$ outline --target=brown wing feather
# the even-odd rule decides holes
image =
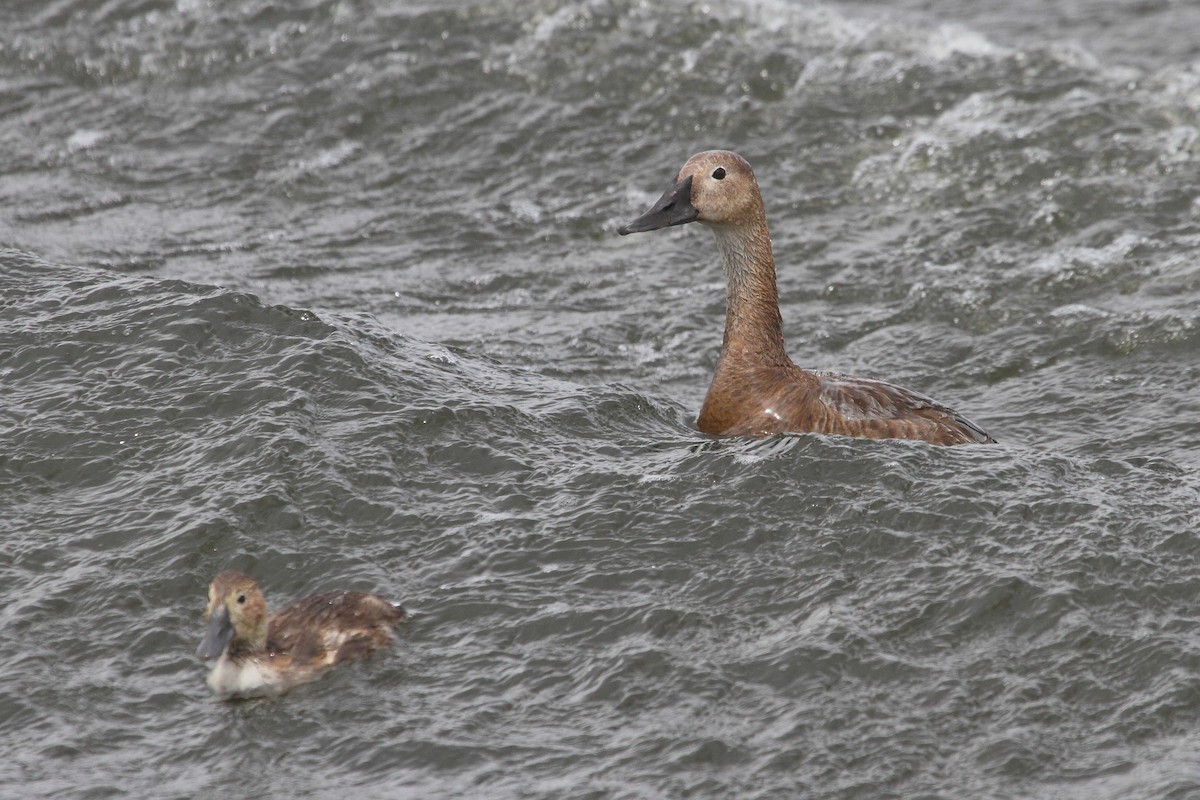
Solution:
[[[703,431],[719,435],[761,435],[810,432],[869,438],[903,438],[945,445],[995,442],[983,429],[954,410],[926,396],[886,382],[829,372],[803,370],[791,364],[719,372],[697,423]]]
[[[403,609],[376,595],[353,591],[338,590],[310,596],[297,600],[271,617],[268,635],[270,651],[277,653],[290,653],[294,665],[309,664],[331,665],[366,655],[391,641],[391,630],[407,617]]]
[[[827,372],[810,372],[819,379],[819,396],[821,401],[837,412],[848,425],[867,424],[871,421],[885,422],[884,430],[900,431],[906,428],[912,433],[901,438],[921,439],[943,444],[966,443],[995,443],[994,439],[979,426],[951,408],[924,395],[887,382]]]

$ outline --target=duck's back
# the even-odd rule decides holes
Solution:
[[[377,595],[354,591],[338,590],[305,597],[285,607],[271,618],[268,634],[270,651],[290,654],[292,669],[324,667],[363,657],[390,642],[393,628],[407,618],[402,608]]]
[[[886,382],[829,372],[804,370],[789,363],[736,371],[736,375],[722,375],[719,369],[698,420],[700,430],[715,435],[761,435],[810,432],[866,438],[902,438],[942,445],[995,442],[983,429],[965,417],[926,396]]]
[[[848,426],[860,423],[884,431],[871,438],[903,438],[921,440],[941,445],[995,443],[994,439],[977,424],[949,407],[922,394],[887,382],[827,372],[814,372],[820,381],[822,400],[839,414]]]

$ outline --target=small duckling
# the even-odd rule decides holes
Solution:
[[[714,435],[747,436],[810,432],[869,438],[896,438],[918,440],[940,445],[994,443],[994,439],[972,420],[922,394],[886,382],[825,371],[801,369],[785,353],[774,262],[764,205],[751,165],[735,153],[717,150],[697,153],[684,164],[673,184],[648,211],[617,231],[624,235],[699,221],[714,232],[723,263],[727,282],[727,310],[724,339],[715,373],[697,421],[698,430]]]
[[[364,657],[391,641],[394,627],[408,618],[403,608],[377,595],[354,591],[336,590],[298,599],[268,619],[267,601],[255,580],[243,573],[231,570],[219,573],[210,584],[208,604],[205,613],[207,632],[195,655],[202,661],[216,660],[206,680],[210,688],[222,698],[267,696],[282,693],[296,685],[318,679],[339,664]]]

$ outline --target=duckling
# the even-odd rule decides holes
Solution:
[[[221,697],[253,697],[279,694],[299,684],[316,680],[337,665],[366,656],[391,641],[394,627],[408,618],[403,608],[377,595],[347,590],[331,591],[298,599],[268,619],[266,598],[252,577],[237,571],[223,571],[214,578],[209,588],[209,600],[205,613],[207,631],[195,655],[203,662],[216,658],[207,679],[208,686]]]
[[[762,436],[770,434],[812,432],[867,438],[903,438],[943,445],[996,442],[978,425],[952,409],[918,393],[887,382],[797,367],[785,352],[773,254],[763,201],[752,169],[746,160],[731,151],[715,150],[695,154],[683,166],[673,184],[647,212],[618,230],[621,236],[699,221],[714,232],[727,280],[727,312],[723,344],[714,375],[696,424],[701,432],[722,436]]]

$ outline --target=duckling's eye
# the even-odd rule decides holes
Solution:
[[[726,176],[726,170],[722,167],[717,167],[712,173],[711,178],[718,180],[723,180]]]
[[[247,599],[245,594],[240,594],[237,598],[237,603],[240,604],[245,604],[246,600]]]

